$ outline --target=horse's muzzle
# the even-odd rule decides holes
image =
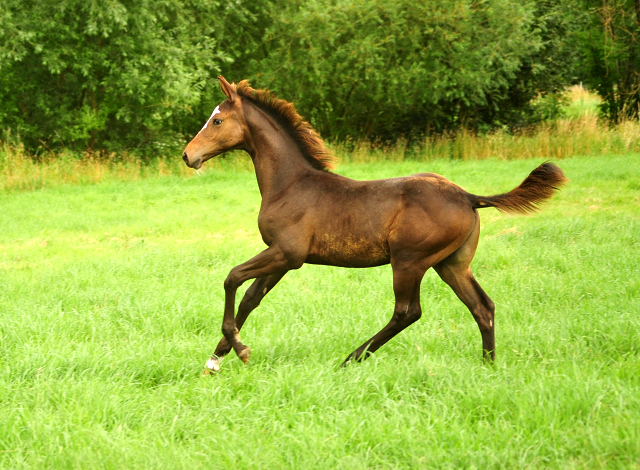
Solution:
[[[200,158],[194,162],[190,162],[189,158],[186,152],[186,150],[183,154],[182,158],[186,165],[191,168],[198,169],[202,166],[202,159]]]

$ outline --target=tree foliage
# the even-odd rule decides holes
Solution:
[[[404,0],[318,0],[313,2],[283,2],[265,35],[267,56],[254,58],[251,64],[257,82],[295,101],[304,114],[309,117],[322,133],[334,136],[376,136],[387,137],[455,127],[508,124],[512,93],[526,66],[530,75],[537,75],[543,68],[533,60],[544,47],[541,36],[534,26],[536,22],[532,5],[508,0],[491,0],[475,2],[456,0],[439,0],[421,3]],[[538,90],[529,86],[517,106],[528,102]]]
[[[638,117],[640,113],[640,0],[584,0],[583,3],[586,13],[584,20],[586,26],[580,31],[582,54],[582,71],[586,83],[598,91],[604,100],[603,107],[604,112],[615,120],[622,118]]]
[[[426,3],[405,0],[237,0],[233,2],[194,2],[190,0],[60,0],[56,2],[0,0],[0,126],[18,134],[29,149],[61,147],[107,151],[125,148],[168,152],[178,148],[197,131],[221,97],[214,78],[221,73],[234,82],[248,77],[256,87],[269,88],[294,103],[323,136],[336,139],[355,138],[394,139],[459,128],[486,130],[500,126],[519,126],[549,115],[532,106],[535,97],[552,94],[580,80],[597,88],[606,99],[607,111],[615,116],[623,110],[637,109],[639,59],[638,38],[639,0],[434,0]]]
[[[62,0],[58,2],[5,0],[0,29],[0,101],[0,121],[4,127],[13,127],[28,146],[45,145],[82,146],[90,149],[135,146],[147,142],[163,143],[175,138],[182,128],[182,121],[203,98],[203,90],[211,76],[218,73],[228,56],[217,48],[214,27],[205,19],[216,11],[216,3],[184,0]]]

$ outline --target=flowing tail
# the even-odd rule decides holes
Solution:
[[[526,214],[537,211],[540,203],[552,197],[553,195],[567,180],[562,170],[554,164],[549,162],[545,162],[533,170],[525,180],[516,188],[506,193],[490,196],[479,196],[471,194],[466,195],[474,208],[496,207],[501,212]]]

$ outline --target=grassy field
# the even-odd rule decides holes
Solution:
[[[482,211],[481,241],[473,266],[476,278],[496,303],[497,361],[493,367],[482,364],[480,335],[470,314],[432,271],[422,284],[423,317],[367,361],[340,370],[340,361],[387,322],[394,307],[389,266],[358,271],[309,265],[287,275],[249,319],[241,337],[254,350],[249,367],[229,355],[218,375],[202,377],[203,365],[219,340],[223,301],[222,282],[230,268],[263,249],[256,224],[260,198],[253,173],[230,165],[207,169],[198,178],[162,171],[136,178],[87,179],[25,191],[15,184],[0,193],[0,468],[150,469],[253,469],[556,468],[561,469],[640,468],[640,154],[621,156],[570,158],[558,162],[570,179],[570,184],[535,217],[505,216],[492,209]],[[465,161],[439,159],[427,163],[412,161],[341,165],[337,172],[360,180],[436,171],[478,195],[502,192],[515,186],[543,159]]]

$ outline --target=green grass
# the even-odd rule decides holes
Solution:
[[[393,309],[390,267],[354,270],[309,265],[287,275],[250,318],[241,336],[254,352],[248,367],[230,355],[217,376],[201,377],[203,365],[219,340],[223,302],[222,283],[230,268],[263,249],[256,226],[260,198],[253,173],[218,167],[191,178],[175,175],[59,185],[33,191],[0,191],[0,468],[192,469],[197,468],[277,469],[526,468],[640,468],[640,154],[616,157],[571,158],[559,162],[571,183],[538,214],[530,217],[503,216],[492,209],[481,211],[483,230],[473,269],[479,282],[496,303],[497,361],[494,367],[482,364],[480,335],[470,314],[432,271],[422,282],[423,318],[363,363],[340,369],[341,360],[386,323]],[[487,194],[512,189],[542,160],[493,161],[385,162],[341,165],[338,172],[354,178],[371,179],[428,171],[439,172],[474,193]]]

